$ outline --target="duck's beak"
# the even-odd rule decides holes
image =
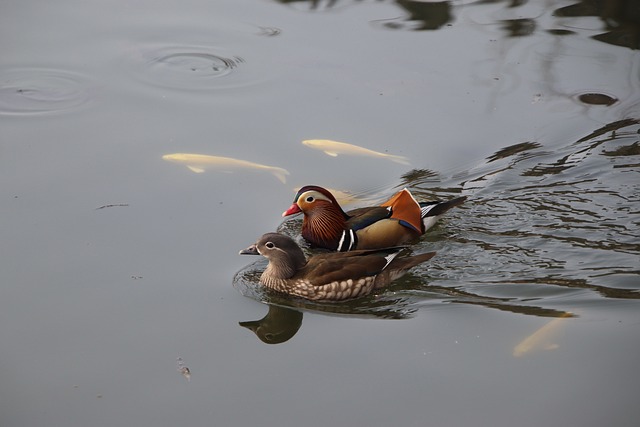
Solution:
[[[285,211],[284,211],[282,215],[283,217],[295,214],[302,212],[300,208],[297,204],[298,203],[294,203]]]
[[[259,253],[255,244],[253,244],[247,248],[240,251],[239,250],[239,254],[244,255],[259,255]]]

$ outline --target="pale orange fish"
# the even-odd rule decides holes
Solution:
[[[550,350],[557,349],[559,345],[551,341],[552,336],[559,326],[561,324],[565,321],[567,317],[571,317],[572,313],[568,313],[564,316],[555,318],[544,325],[527,337],[514,347],[513,354],[514,357],[520,357],[535,350]]]
[[[305,140],[301,143],[307,146],[321,151],[330,156],[335,157],[341,154],[346,155],[354,155],[384,158],[401,164],[410,165],[409,161],[406,157],[379,152],[355,145],[347,143],[330,140],[315,139],[313,140]]]
[[[264,165],[244,160],[227,157],[215,156],[201,154],[185,153],[175,153],[163,155],[163,160],[182,164],[195,173],[202,173],[209,168],[213,168],[222,172],[232,172],[239,169],[250,170],[265,171],[272,174],[283,183],[286,183],[286,176],[290,174],[287,170],[279,167]]]

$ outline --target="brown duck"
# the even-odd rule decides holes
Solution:
[[[380,206],[366,207],[345,212],[330,192],[322,187],[310,185],[300,189],[296,195],[293,203],[282,215],[287,216],[302,212],[304,216],[302,227],[302,235],[312,246],[337,251],[348,251],[358,249],[368,249],[392,247],[404,244],[424,234],[448,210],[463,203],[467,197],[460,197],[447,201],[417,202],[409,190],[403,189]]]
[[[266,287],[279,292],[297,296],[311,300],[326,301],[344,300],[369,295],[373,290],[385,287],[392,281],[402,276],[411,268],[432,258],[436,252],[425,253],[413,256],[400,257],[401,247],[371,250],[359,250],[343,253],[325,253],[312,256],[307,260],[303,252],[294,240],[284,234],[274,233],[267,233],[247,249],[241,250],[240,254],[262,255],[269,260],[269,264],[261,276],[260,283]]]

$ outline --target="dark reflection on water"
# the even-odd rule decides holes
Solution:
[[[500,150],[499,150],[491,156],[487,158],[488,162],[491,162],[513,156],[517,154],[529,151],[535,149],[540,148],[540,144],[535,142],[525,142],[506,147]]]
[[[636,156],[640,155],[640,146],[636,140],[635,142],[629,145],[624,145],[615,149],[608,151],[606,150],[602,152],[603,155],[608,156]]]
[[[298,5],[304,5],[309,10],[314,11],[319,10],[330,9],[341,3],[343,4],[348,2],[340,2],[340,0],[276,0],[276,2],[287,5],[295,6]]]
[[[508,37],[519,37],[528,36],[532,35],[535,31],[536,27],[536,23],[534,19],[524,18],[519,19],[505,20],[502,23],[501,28],[506,32]]]
[[[401,177],[401,186],[416,185],[418,184],[435,183],[439,182],[438,174],[436,172],[426,169],[414,169],[410,171],[405,173]]]
[[[600,136],[610,133],[615,137],[618,130],[640,123],[640,119],[635,119],[629,118],[610,123],[596,130],[582,138],[575,143],[578,144]]]
[[[522,176],[541,176],[553,174],[558,174],[568,169],[572,168],[581,164],[582,156],[587,155],[593,150],[599,146],[605,143],[616,139],[616,131],[625,127],[639,123],[639,121],[634,119],[626,119],[609,124],[578,140],[575,144],[580,144],[592,140],[608,133],[611,133],[611,137],[595,141],[583,148],[578,150],[572,151],[550,164],[539,164],[530,169],[523,172]]]
[[[596,35],[592,36],[593,39],[613,45],[636,49],[640,48],[640,3],[636,0],[603,0],[599,1],[591,0],[583,0],[578,3],[556,9],[555,15],[561,17],[582,17],[593,16],[600,17],[607,31]]]
[[[268,313],[261,319],[253,321],[249,321],[239,322],[239,325],[252,331],[263,342],[269,344],[279,344],[287,341],[293,337],[298,331],[301,326],[303,316],[302,312],[288,308],[275,305],[269,305]]]
[[[553,15],[559,17],[581,17],[592,16],[600,18],[605,31],[591,37],[596,40],[613,45],[636,49],[640,48],[640,3],[636,0],[583,0],[577,3],[555,9]],[[506,3],[508,8],[516,9],[529,3],[523,0],[480,1],[455,6],[449,1],[396,0],[391,2],[404,12],[404,17],[375,20],[375,23],[386,29],[419,31],[440,29],[455,20],[455,11],[487,3]],[[368,4],[358,0],[275,0],[276,2],[314,12],[328,10],[349,5]],[[534,35],[538,26],[535,16],[501,20],[498,24],[508,37],[522,37]],[[559,28],[544,29],[554,35],[565,35],[576,34],[572,29]]]
[[[453,20],[451,2],[428,2],[405,0],[399,0],[395,3],[407,13],[404,18],[378,21],[384,27],[390,29],[406,29],[415,31],[436,30],[441,28]]]
[[[562,36],[573,35],[577,33],[575,32],[570,30],[562,29],[550,29],[546,31],[553,35],[558,36]]]
[[[380,25],[384,28],[396,30],[411,30],[415,31],[434,30],[439,29],[453,21],[452,6],[451,1],[430,1],[428,2],[416,0],[396,0],[392,2],[405,12],[405,16],[401,18],[395,18],[377,20],[375,23]],[[320,11],[337,8],[341,6],[362,4],[364,3],[359,1],[319,0],[275,0],[279,3],[296,7],[304,6],[304,9],[311,11]]]

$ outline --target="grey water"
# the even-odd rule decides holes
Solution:
[[[269,0],[58,2],[29,0],[4,2],[0,8],[0,423],[2,427],[139,426],[325,426],[538,426],[543,425],[636,426],[638,422],[640,317],[640,5],[632,0],[553,1]],[[345,208],[382,202],[405,186],[420,200],[469,197],[410,248],[414,252],[437,251],[438,255],[380,293],[344,303],[312,303],[264,292],[256,283],[265,261],[237,254],[265,232],[276,230],[298,236],[301,219],[280,217],[300,186],[318,184],[346,195]],[[228,164],[199,168],[162,159],[172,153],[205,154],[286,169],[285,183],[267,169]],[[383,157],[329,155],[300,143],[309,139],[330,139],[409,159],[409,166]]]

